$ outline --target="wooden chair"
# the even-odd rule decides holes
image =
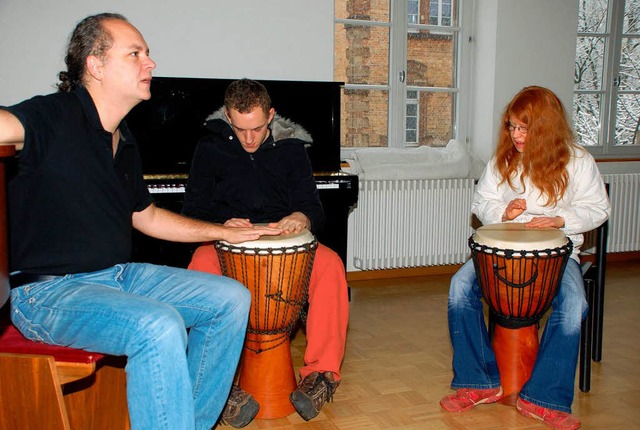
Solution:
[[[0,430],[130,430],[126,393],[126,381],[124,369],[125,358],[107,356],[75,349],[48,345],[31,341],[23,337],[11,323],[8,315],[9,303],[5,304],[9,294],[6,213],[5,162],[15,154],[13,146],[0,146],[0,244]]]
[[[64,347],[60,347],[34,342],[25,338],[3,317],[4,327],[0,329],[0,429],[41,430],[126,430],[130,429],[126,396],[125,357],[115,357]]]

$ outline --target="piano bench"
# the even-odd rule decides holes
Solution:
[[[28,340],[10,323],[3,319],[0,329],[0,429],[38,430],[45,429],[78,430],[130,430],[126,394],[125,357],[116,357],[65,347],[54,346]]]

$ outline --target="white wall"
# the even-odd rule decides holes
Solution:
[[[142,31],[150,47],[152,56],[157,63],[156,76],[174,76],[272,79],[333,80],[333,0],[184,0],[180,3],[149,0],[110,0],[107,6],[100,0],[65,0],[64,7],[55,2],[36,0],[0,0],[0,105],[10,105],[33,95],[52,92],[57,81],[57,73],[65,68],[63,59],[69,34],[77,22],[87,15],[105,11],[120,12]],[[570,0],[475,0],[474,49],[472,70],[468,71],[472,87],[470,127],[470,145],[475,154],[485,162],[492,154],[501,111],[513,95],[525,85],[545,85],[557,93],[567,108],[571,109],[577,16],[577,1]],[[607,171],[639,171],[638,163],[605,163]]]
[[[104,11],[120,12],[142,31],[157,63],[156,76],[178,76],[235,78],[244,76],[259,79],[333,80],[333,0],[184,0],[179,3],[148,0],[110,0],[107,7],[99,0],[65,0],[64,5],[40,0],[0,0],[0,104],[9,105],[28,97],[53,91],[58,71],[65,69],[63,59],[68,35],[78,21],[87,15]],[[578,3],[574,0],[475,0],[474,49],[471,77],[472,94],[470,128],[470,145],[475,154],[486,162],[491,157],[501,112],[515,93],[525,86],[535,84],[548,87],[558,94],[567,109],[571,110]],[[640,172],[640,162],[628,163],[601,163],[602,173]]]
[[[40,0],[0,0],[0,104],[9,105],[34,95],[52,92],[57,81],[57,72],[66,69],[63,59],[69,35],[78,21],[88,15],[101,12],[117,12],[123,14],[141,31],[150,47],[152,58],[158,63],[155,76],[173,76],[270,79],[333,80],[333,2],[325,0],[184,0],[180,2],[145,0],[66,0],[62,2],[47,2]]]
[[[497,14],[498,0],[477,0],[482,1],[482,5],[477,5],[475,9],[476,13],[474,28],[475,33],[473,37],[474,43],[473,62],[472,102],[470,134],[470,148],[477,157],[486,162],[490,157],[494,140],[494,118],[496,65]]]
[[[471,147],[479,158],[487,162],[493,151],[501,114],[506,105],[521,88],[530,85],[539,85],[549,88],[558,95],[570,115],[573,95],[573,80],[578,6],[575,0],[479,0],[476,17],[475,92],[473,99],[475,108],[472,119]]]

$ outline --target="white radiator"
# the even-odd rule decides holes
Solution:
[[[428,180],[360,180],[358,204],[349,218],[349,253],[352,258],[347,270],[357,269],[365,270],[404,268],[464,263],[469,256],[468,239],[472,233],[471,204],[475,185],[473,179],[432,179]],[[609,224],[608,252],[619,252],[640,251],[640,174],[605,174],[603,179],[610,184],[609,193],[612,206],[612,214]],[[592,235],[587,235],[584,251],[588,251],[593,239]]]
[[[617,252],[640,251],[640,173],[633,173],[631,174],[607,174],[603,175],[603,180],[609,184],[609,195],[612,208],[612,212],[609,224],[609,237],[607,242],[608,252],[612,253]]]
[[[353,243],[353,264],[355,268],[362,270],[401,268],[464,263],[469,255],[467,241],[472,232],[471,225],[471,203],[475,185],[473,179],[431,179],[427,180],[360,180],[358,203],[349,220],[350,239]]]

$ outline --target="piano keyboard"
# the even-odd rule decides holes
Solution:
[[[151,194],[156,194],[177,193],[185,193],[185,184],[175,183],[164,183],[162,184],[148,184],[148,189]]]
[[[162,184],[148,184],[148,189],[151,194],[180,193],[185,193],[185,184],[178,184],[164,183]],[[317,183],[317,189],[340,189],[340,184],[338,183]]]
[[[148,190],[152,194],[180,194],[185,192],[186,184],[186,180],[182,180],[182,178],[170,178],[146,177]],[[316,185],[318,189],[340,189],[342,184],[348,181],[338,176],[337,177],[328,179],[324,178],[316,178]]]

